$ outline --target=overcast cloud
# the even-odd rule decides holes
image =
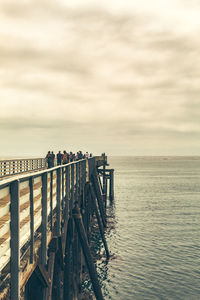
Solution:
[[[186,1],[181,0],[167,1],[158,0],[153,2],[141,1],[102,1],[100,6],[97,1],[73,1],[70,7],[69,1],[53,1],[49,0],[19,1],[3,0],[1,4],[0,15],[0,133],[1,139],[0,156],[42,156],[48,149],[74,151],[81,149],[98,154],[105,152],[110,155],[198,155],[200,151],[200,55],[200,17],[200,1]]]

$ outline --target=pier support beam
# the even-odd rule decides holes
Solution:
[[[107,207],[107,197],[108,183],[108,179],[106,175],[105,180],[105,188],[104,201],[105,211]]]
[[[96,271],[90,251],[89,244],[88,246],[87,238],[82,220],[82,216],[81,215],[80,210],[77,203],[73,209],[73,216],[77,232],[78,232],[79,239],[81,243],[82,248],[85,259],[88,269],[92,283],[93,289],[97,300],[103,300],[103,297],[100,285],[98,279],[97,271]]]
[[[92,176],[92,180],[94,187],[96,195],[97,200],[98,202],[100,213],[104,227],[106,227],[106,219],[105,206],[103,204],[103,197],[102,197],[99,185],[96,174],[93,174]]]
[[[103,190],[104,200],[105,202],[106,188],[106,172],[105,174],[106,168],[106,163],[105,156],[106,158],[105,153],[102,154],[103,158]]]
[[[109,196],[110,202],[112,202],[114,198],[114,169],[111,169],[110,172],[110,179],[109,192]]]
[[[68,222],[68,226],[66,242],[65,251],[65,255],[64,274],[64,279],[63,286],[64,284],[63,296],[63,300],[71,300],[72,298],[71,279],[71,267],[72,263],[71,254],[71,241],[72,237],[71,235],[72,229],[71,231],[72,221],[73,221],[71,217]]]
[[[106,255],[107,260],[108,260],[110,256],[106,240],[105,240],[103,228],[102,222],[100,217],[97,205],[96,200],[95,194],[91,183],[90,184],[90,188],[92,201],[94,208],[98,224],[102,240],[105,249]]]
[[[55,236],[51,241],[49,247],[49,256],[48,267],[48,271],[50,282],[50,284],[47,293],[46,300],[51,300],[52,298],[53,281],[54,267],[55,261],[55,257],[57,250],[57,239]]]

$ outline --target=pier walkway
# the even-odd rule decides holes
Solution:
[[[114,197],[113,169],[106,169],[107,163],[107,157],[102,155],[69,163],[49,169],[45,169],[45,159],[16,160],[11,163],[1,161],[0,166],[1,177],[0,186],[0,299],[18,300],[22,299],[33,300],[37,299],[46,300],[57,299],[69,300],[81,299],[81,285],[84,279],[83,273],[87,271],[90,277],[96,299],[103,299],[94,263],[90,251],[89,238],[94,218],[98,225],[105,251],[106,258],[109,259],[109,252],[104,235],[106,224],[107,191],[109,186],[109,197],[111,202]],[[9,175],[9,178],[4,177]]]

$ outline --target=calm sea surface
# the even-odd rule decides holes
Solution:
[[[159,157],[143,158],[123,157],[121,158],[109,158],[110,166],[115,169],[115,202],[113,208],[109,209],[109,220],[110,228],[107,233],[107,240],[110,251],[113,256],[107,265],[103,262],[99,262],[98,268],[102,283],[102,287],[105,299],[121,300],[148,299],[189,299],[200,299],[200,158],[174,157],[163,158]]]

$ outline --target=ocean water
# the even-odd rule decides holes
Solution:
[[[170,299],[179,300],[187,299],[191,300],[200,299],[200,158],[196,157],[114,157],[109,159],[110,166],[115,169],[115,200],[113,206],[108,209],[109,216],[108,221],[109,227],[106,234],[108,245],[112,256],[108,264],[103,261],[99,262],[98,269],[105,299],[120,300]]]

